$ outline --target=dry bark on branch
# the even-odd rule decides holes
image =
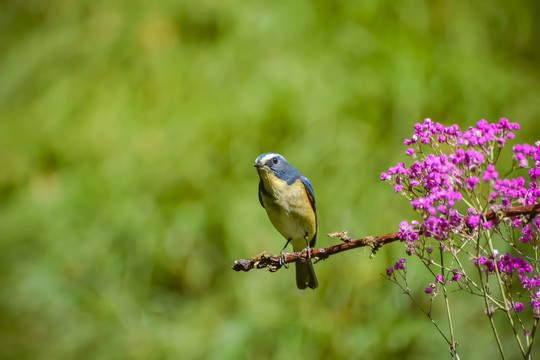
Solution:
[[[342,243],[328,247],[323,248],[311,249],[311,257],[317,261],[326,259],[332,255],[356,248],[368,246],[375,252],[382,246],[399,240],[398,232],[374,237],[369,236],[364,238],[358,239],[349,237],[346,231],[328,234],[329,237],[341,239]],[[263,253],[257,255],[249,259],[241,259],[235,260],[232,269],[236,271],[247,271],[254,269],[268,268],[272,272],[276,271],[286,264],[294,262],[300,258],[308,258],[307,250],[302,250],[304,251],[284,254],[285,261],[282,262],[279,255],[270,255]],[[507,218],[518,216],[525,217],[528,222],[540,213],[540,203],[534,205],[518,206],[488,213],[484,216],[487,221],[501,220]],[[466,225],[468,217],[464,217],[464,222]]]

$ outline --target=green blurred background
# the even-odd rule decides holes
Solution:
[[[445,358],[448,348],[429,322],[399,290],[381,275],[386,267],[405,254],[399,243],[384,247],[373,260],[364,248],[344,253],[316,265],[320,289],[302,292],[295,288],[293,271],[234,273],[230,268],[234,259],[249,257],[263,251],[277,254],[285,242],[270,223],[257,198],[258,178],[252,165],[256,156],[266,151],[279,152],[309,178],[316,192],[319,218],[319,247],[334,244],[323,234],[344,229],[357,237],[395,232],[400,221],[414,217],[405,200],[378,179],[380,173],[404,158],[403,138],[411,134],[413,124],[429,116],[435,121],[467,127],[482,118],[493,122],[504,116],[523,125],[515,140],[529,143],[539,139],[540,97],[540,3],[533,1],[165,1],[91,1],[1,0],[0,9],[0,357],[4,359],[200,359]],[[482,307],[481,298],[455,302],[454,315],[463,358],[486,358],[497,354]],[[409,270],[419,292],[430,280],[414,266]]]

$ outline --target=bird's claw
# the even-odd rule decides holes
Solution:
[[[284,250],[282,250],[280,256],[280,265],[287,269],[288,269],[288,265],[286,263],[286,255]]]

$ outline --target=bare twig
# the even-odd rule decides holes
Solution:
[[[398,232],[374,237],[369,236],[361,239],[355,239],[348,236],[347,231],[328,234],[329,237],[341,239],[342,243],[324,248],[311,249],[311,257],[317,260],[324,260],[333,255],[338,253],[356,248],[368,246],[375,252],[384,245],[394,242],[399,240]],[[232,269],[236,271],[247,271],[254,269],[268,268],[272,272],[279,270],[285,264],[295,262],[298,258],[306,259],[308,255],[306,250],[302,250],[304,251],[285,254],[285,261],[282,262],[279,255],[258,254],[250,259],[241,259],[235,260]],[[540,213],[540,204],[538,204],[508,208],[486,214],[487,221],[496,221],[515,216],[524,216],[526,219],[531,220]],[[468,217],[463,217],[464,224],[467,224]]]

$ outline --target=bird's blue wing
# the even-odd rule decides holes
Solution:
[[[303,176],[301,176],[301,180],[304,185],[305,189],[314,212],[316,212],[316,206],[314,194],[313,190],[310,183],[307,178],[306,178]]]
[[[316,206],[314,194],[313,190],[310,183],[309,182],[304,176],[301,176],[301,180],[305,188],[307,196],[313,209],[315,217],[315,223],[317,223],[317,219]],[[309,246],[314,247],[315,247],[316,240],[317,236],[316,232],[310,242]]]

